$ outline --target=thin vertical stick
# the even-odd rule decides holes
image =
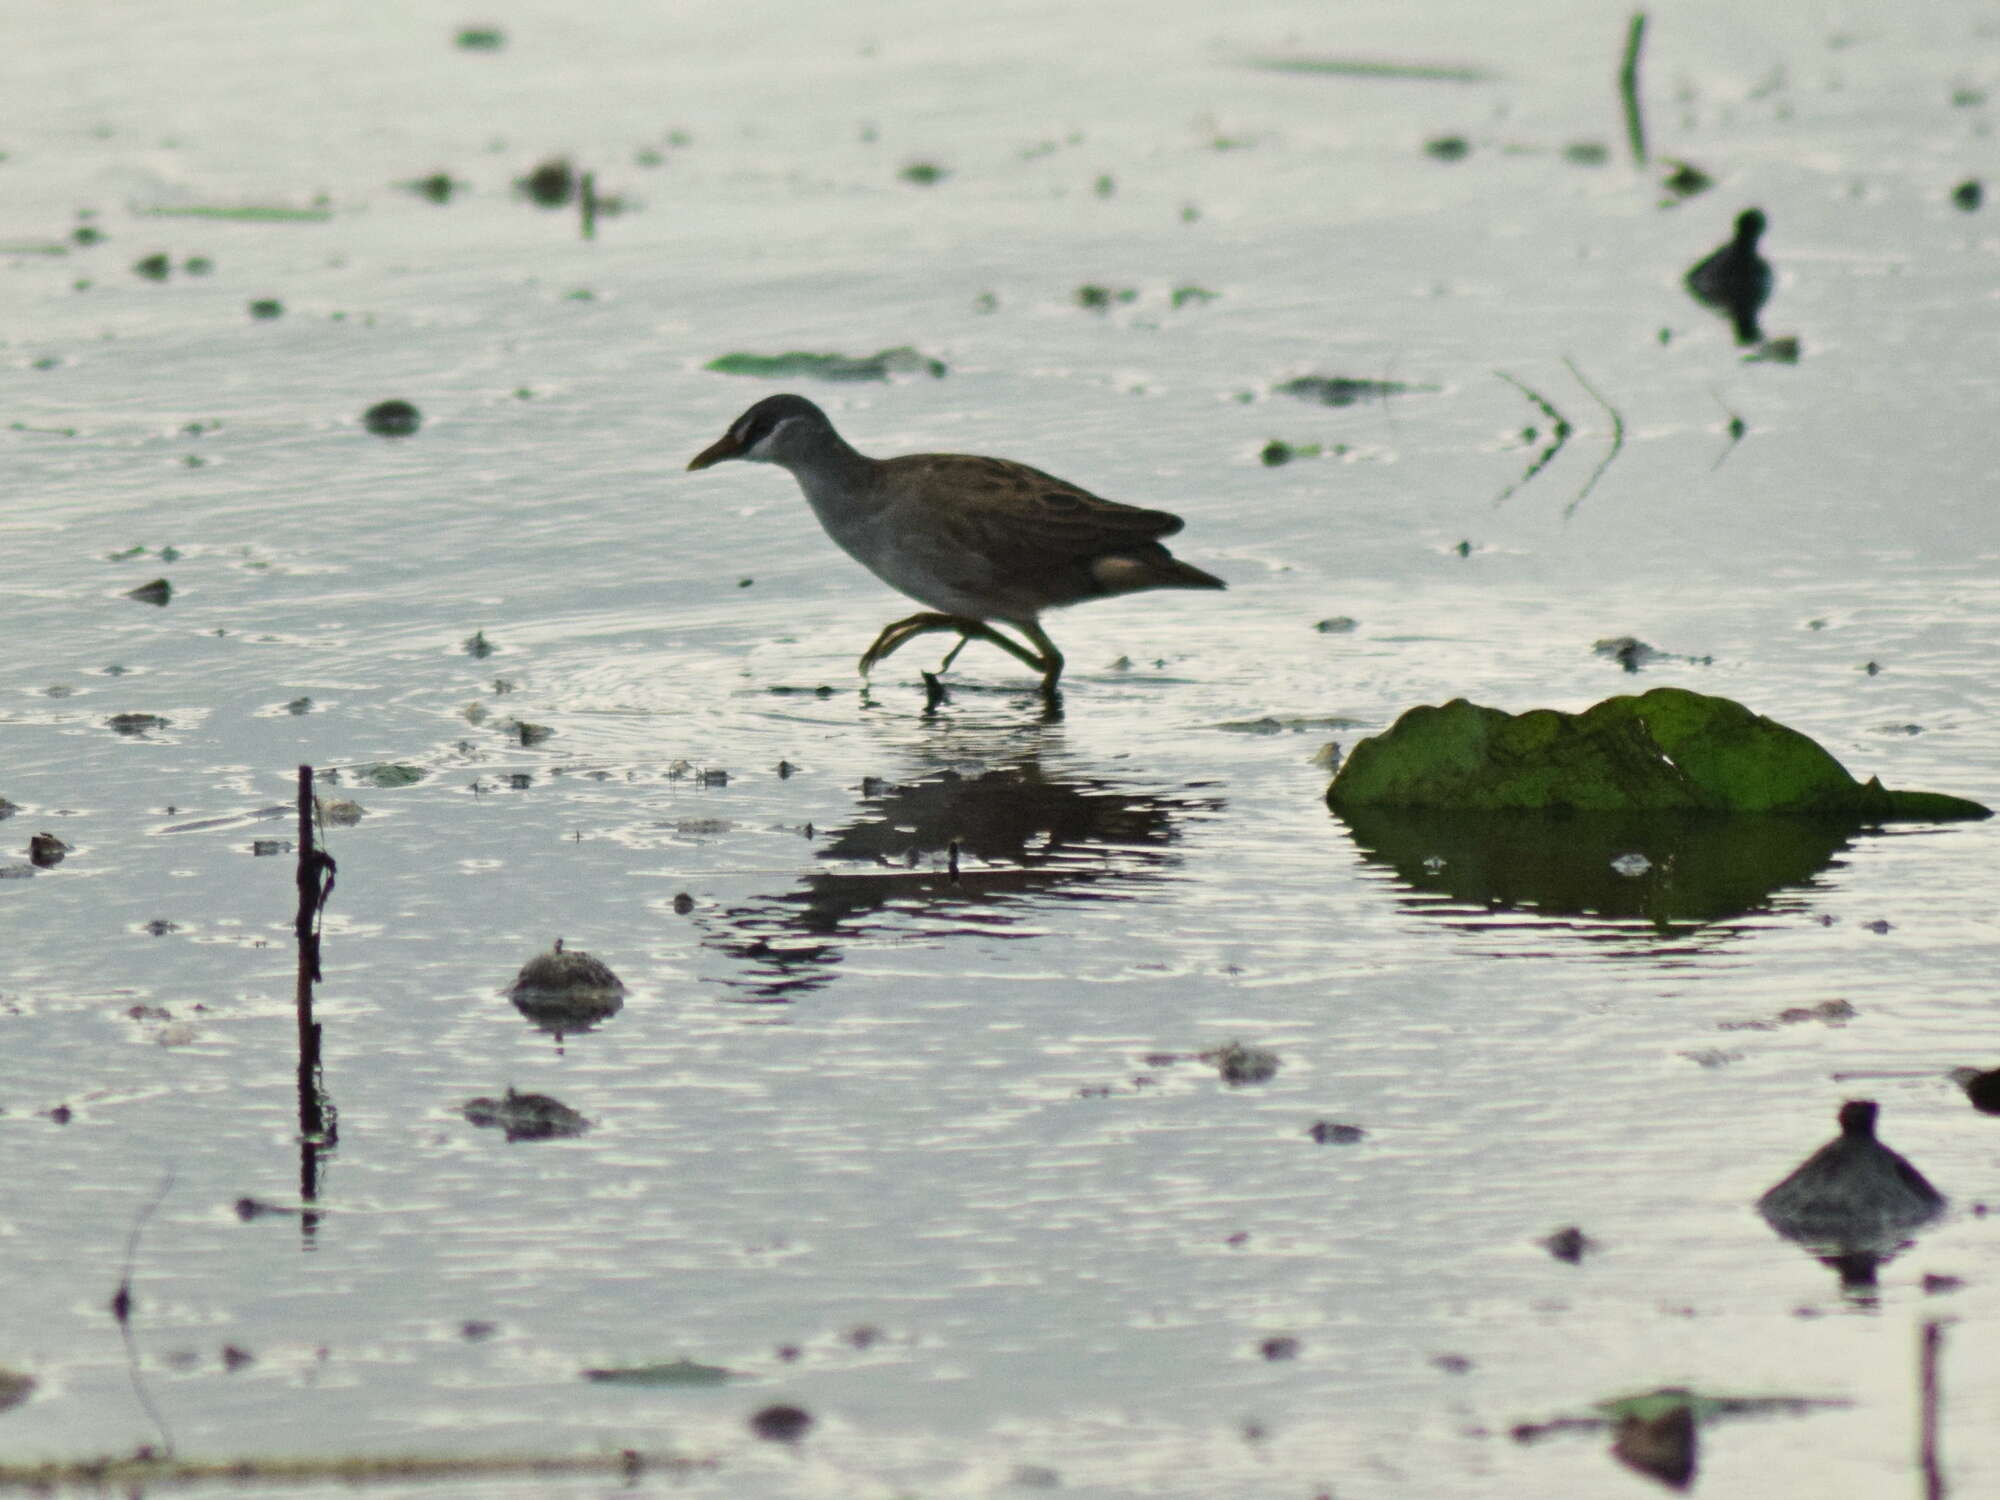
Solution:
[[[332,1144],[331,1112],[321,1088],[321,1028],[313,1015],[314,986],[320,979],[320,921],[334,885],[335,861],[315,846],[314,771],[309,764],[298,769],[299,853],[297,871],[298,909],[294,920],[298,948],[296,1000],[298,1035],[298,1094],[301,1160],[300,1195],[307,1204],[315,1202],[318,1194],[319,1152]],[[310,1242],[317,1228],[317,1216],[309,1210],[302,1217],[302,1231]]]
[[[1632,15],[1619,76],[1619,86],[1623,103],[1629,144],[1637,166],[1646,166],[1648,156],[1639,93],[1639,62],[1647,21],[1646,12],[1640,11]]]
[[[1925,1500],[1943,1500],[1947,1492],[1939,1449],[1941,1406],[1939,1369],[1942,1349],[1944,1320],[1932,1319],[1923,1324],[1920,1351],[1920,1465],[1923,1477]]]
[[[580,208],[582,237],[587,240],[594,239],[596,223],[599,207],[593,172],[584,172],[581,177]]]

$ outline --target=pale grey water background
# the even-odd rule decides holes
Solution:
[[[60,241],[88,207],[105,244],[0,260],[9,421],[8,462],[0,535],[0,781],[8,862],[44,827],[78,847],[60,868],[0,885],[1,1362],[43,1382],[0,1426],[8,1458],[93,1456],[151,1441],[107,1313],[132,1218],[170,1164],[178,1183],[144,1239],[135,1322],[155,1396],[188,1454],[676,1448],[723,1459],[689,1494],[987,1495],[1041,1465],[1077,1494],[1597,1495],[1649,1489],[1586,1438],[1517,1447],[1507,1428],[1660,1383],[1850,1398],[1851,1410],[1708,1432],[1700,1494],[1875,1496],[1910,1489],[1916,1327],[1949,1314],[1950,1472],[1968,1496],[1995,1483],[1994,1231],[1969,1208],[1993,1191],[2000,1136],[1940,1075],[1992,1062],[1996,835],[1990,823],[1864,839],[1764,910],[1687,934],[1414,900],[1326,815],[1313,750],[1459,693],[1515,710],[1673,682],[1742,699],[1892,784],[1999,798],[1992,341],[1997,237],[1947,193],[1994,165],[1989,88],[2000,39],[1975,5],[1763,19],[1707,4],[1657,14],[1645,68],[1654,146],[1719,180],[1676,209],[1624,157],[1611,84],[1625,13],[1576,3],[1529,26],[1480,6],[484,7],[82,5],[13,14],[0,240]],[[996,451],[1189,519],[1177,548],[1232,591],[1097,604],[1050,622],[1072,662],[1064,721],[1040,725],[1008,661],[971,648],[953,705],[923,718],[915,647],[858,699],[852,658],[903,604],[832,550],[780,472],[680,469],[769,385],[702,372],[716,354],[907,344],[950,364],[945,380],[804,389],[867,451]],[[905,814],[862,788],[999,770],[1042,781],[1105,831],[986,901],[893,896],[817,931],[799,893],[842,828]],[[232,1201],[295,1192],[289,859],[251,857],[297,762],[426,767],[338,833],[321,1008],[340,1132],[309,1253],[293,1220],[236,1221]],[[1859,1092],[1960,1210],[1855,1301],[1749,1209]],[[1747,364],[1677,280],[1754,203],[1781,280],[1765,326],[1804,342],[1798,367]],[[635,991],[609,1024],[556,1046],[497,993],[556,934],[609,960]],[[636,202],[588,244],[508,183],[560,151]],[[508,1084],[555,1093],[599,1122],[576,1142],[509,1146],[455,1110]],[[1481,84],[1281,76],[1243,62],[1290,52],[1480,65]],[[687,1355],[755,1377],[715,1391],[614,1391],[576,1372]],[[1563,456],[1501,504],[1537,415],[1494,369],[1546,391],[1579,426]],[[1440,391],[1334,411],[1270,393],[1298,373],[1405,379]],[[1236,1037],[1282,1053],[1274,1082],[1232,1092],[1198,1064],[1144,1065]],[[138,217],[155,204],[312,201],[330,223],[249,225]],[[821,1419],[797,1455],[750,1439],[743,1417],[781,1399]],[[1623,675],[1589,646],[1624,633],[1712,663]],[[1566,518],[1610,436],[1563,356],[1625,413],[1625,452]],[[358,413],[389,395],[423,408],[416,438],[370,437]],[[1840,997],[1852,1023],[1718,1031]],[[1570,1268],[1533,1242],[1571,1222],[1607,1248]],[[1345,456],[1262,467],[1269,439],[1349,445]],[[439,208],[393,186],[443,169],[472,191]],[[1360,722],[1257,736],[1218,727],[1270,715]],[[1104,316],[1073,305],[1084,281],[1140,291]],[[507,29],[497,56],[450,46],[476,20]],[[178,592],[163,611],[118,596],[163,572]],[[1316,1118],[1366,1126],[1360,1145],[1314,1146]],[[495,727],[510,714],[557,731],[525,750]],[[103,720],[143,710],[171,727],[127,740]],[[128,269],[156,249],[177,262],[163,286]],[[1446,132],[1474,145],[1455,165],[1420,150]],[[952,171],[930,189],[897,178],[918,159]],[[1612,148],[1601,168],[1562,159],[1579,139]]]

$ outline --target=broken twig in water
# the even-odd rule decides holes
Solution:
[[[156,1193],[137,1214],[128,1237],[125,1260],[120,1282],[109,1307],[120,1331],[128,1356],[128,1371],[137,1400],[160,1434],[163,1454],[170,1459],[174,1451],[174,1441],[170,1430],[146,1389],[140,1373],[138,1355],[130,1324],[133,1301],[131,1285],[139,1242],[146,1223],[162,1204],[173,1186],[175,1171],[169,1167]]]
[[[1588,381],[1569,357],[1565,356],[1564,363],[1578,383],[1610,415],[1613,425],[1612,442],[1609,450],[1583,487],[1564,512],[1565,520],[1572,516],[1622,450],[1625,432],[1625,425],[1621,414]]]
[[[1711,392],[1728,419],[1726,430],[1729,442],[1711,467],[1711,473],[1721,466],[1747,434],[1747,424],[1742,417],[1727,406],[1719,395]]]
[[[1634,12],[1631,19],[1619,75],[1619,86],[1624,110],[1628,140],[1636,165],[1646,166],[1648,157],[1639,91],[1639,63],[1647,21],[1646,12]]]
[[[1567,441],[1572,429],[1570,424],[1545,397],[1508,373],[1496,370],[1494,375],[1513,386],[1543,412],[1551,424],[1552,440],[1518,479],[1503,490],[1494,501],[1495,508],[1504,503],[1513,493],[1536,477],[1553,459]],[[1534,429],[1528,429],[1525,437],[1528,442],[1535,441]]]
[[[645,1474],[685,1475],[718,1468],[716,1460],[627,1450],[615,1453],[572,1455],[427,1456],[229,1459],[216,1461],[165,1461],[146,1457],[47,1464],[0,1463],[0,1490],[25,1490],[39,1495],[61,1486],[140,1493],[147,1484],[167,1485],[226,1484],[240,1489],[245,1484],[364,1484],[456,1479],[616,1475],[629,1484]]]

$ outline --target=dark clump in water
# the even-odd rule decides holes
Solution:
[[[125,597],[144,603],[163,607],[170,602],[173,590],[170,581],[161,577],[127,591]]]
[[[770,1441],[793,1443],[803,1438],[814,1422],[811,1414],[799,1407],[783,1404],[775,1404],[761,1409],[748,1419],[749,1428],[757,1437]]]
[[[1614,1430],[1612,1452],[1620,1462],[1676,1491],[1690,1488],[1696,1472],[1698,1455],[1697,1428],[1691,1404],[1679,1404],[1655,1415],[1629,1414],[1621,1419]]]
[[[1983,187],[1979,179],[1968,179],[1954,188],[1951,196],[1954,204],[1960,209],[1966,212],[1977,211],[1983,204]]]
[[[379,436],[398,437],[414,434],[421,424],[421,414],[413,404],[405,400],[391,399],[376,404],[363,413],[363,424],[369,432]]]
[[[1696,264],[1686,273],[1685,286],[1696,300],[1731,317],[1739,345],[1755,345],[1763,339],[1757,316],[1770,295],[1774,279],[1771,267],[1758,252],[1758,242],[1767,225],[1763,212],[1754,208],[1743,211],[1736,221],[1734,238]]]
[[[611,1016],[622,1008],[626,986],[604,963],[582,950],[566,950],[559,938],[552,949],[528,961],[506,993],[520,1011],[536,1024],[553,1028],[586,1027]]]
[[[166,280],[171,270],[171,260],[165,253],[154,253],[135,262],[132,269],[135,273],[143,278],[158,282]]]
[[[1798,1241],[1830,1245],[1846,1251],[1877,1249],[1943,1213],[1948,1201],[1905,1158],[1875,1138],[1878,1104],[1869,1100],[1851,1100],[1838,1113],[1841,1135],[1823,1146],[1758,1201],[1759,1212],[1779,1234]]]
[[[1576,1226],[1566,1226],[1555,1231],[1540,1242],[1554,1258],[1569,1264],[1580,1264],[1587,1254],[1597,1249],[1598,1245]]]
[[[577,191],[577,176],[571,163],[565,158],[553,158],[540,163],[516,183],[517,190],[539,206],[552,208],[564,206],[571,202]]]
[[[282,316],[284,309],[281,300],[268,298],[254,300],[248,304],[248,310],[252,319],[262,321],[273,320]]]
[[[589,1121],[577,1111],[551,1096],[518,1092],[510,1087],[502,1098],[480,1097],[468,1101],[461,1109],[462,1116],[475,1126],[502,1128],[508,1142],[555,1139],[579,1135],[589,1128]]]
[[[1200,1054],[1200,1059],[1214,1064],[1223,1081],[1233,1086],[1262,1083],[1274,1077],[1280,1066],[1280,1059],[1275,1053],[1266,1049],[1247,1046],[1237,1041],[1232,1041],[1221,1048]]]

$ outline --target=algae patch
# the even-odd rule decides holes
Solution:
[[[1808,737],[1728,699],[1663,687],[1641,695],[1610,698],[1577,715],[1544,708],[1515,715],[1460,699],[1406,711],[1388,731],[1356,744],[1326,794],[1331,808],[1427,808],[1472,811],[1619,812],[1806,814],[1860,821],[1972,819],[1991,816],[1988,807],[1944,794],[1886,789],[1876,779],[1858,783],[1830,753]]]

